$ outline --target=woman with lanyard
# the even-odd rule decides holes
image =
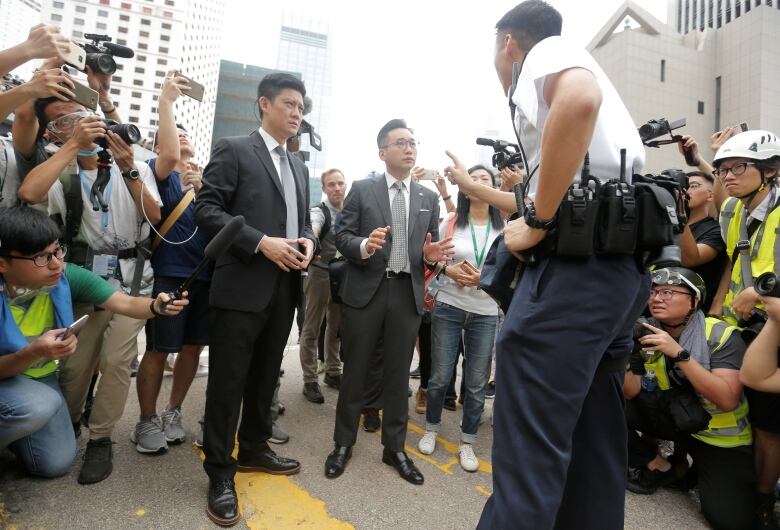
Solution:
[[[464,353],[463,374],[465,380],[465,394],[461,430],[460,463],[464,470],[473,472],[478,469],[479,463],[472,446],[476,439],[479,422],[484,408],[485,392],[490,372],[491,357],[499,311],[495,301],[479,289],[480,270],[490,245],[504,227],[500,211],[477,199],[469,197],[459,191],[455,217],[446,219],[440,228],[440,234],[451,233],[455,249],[453,261],[443,269],[432,315],[432,368],[428,388],[426,419],[426,432],[417,447],[423,454],[431,454],[435,451],[436,437],[441,427],[441,416],[446,390],[458,358],[460,341],[463,336]],[[469,173],[474,181],[489,187],[494,187],[494,174],[483,165],[471,167]]]

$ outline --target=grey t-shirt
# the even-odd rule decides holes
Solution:
[[[17,194],[21,181],[17,165],[15,153],[11,139],[6,137],[0,137],[0,197],[3,197],[0,201],[0,208],[7,207],[12,207],[19,204],[19,200]]]

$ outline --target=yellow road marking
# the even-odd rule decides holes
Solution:
[[[142,508],[139,509],[134,512],[134,513],[136,516],[141,517],[145,515],[146,514],[146,510]]]
[[[330,516],[323,501],[313,497],[304,489],[291,481],[288,476],[278,476],[260,472],[256,473],[236,473],[235,479],[240,511],[248,527],[252,529],[263,530],[269,529],[280,530],[290,529],[355,530],[353,525],[339,520]],[[204,457],[203,451],[198,451],[201,461]]]
[[[480,485],[478,485],[474,488],[480,493],[488,497],[492,496],[492,492],[488,490],[488,489]]]
[[[440,436],[437,436],[437,443],[449,453],[454,455],[458,454],[459,445],[456,444]],[[479,471],[485,473],[492,474],[492,465],[488,462],[478,457],[479,463]],[[424,428],[408,420],[408,429],[414,432],[422,435],[426,432]],[[449,470],[452,464],[452,459],[446,463],[435,462],[434,465],[446,473],[451,474],[453,473]],[[407,445],[407,450],[409,450],[409,445]],[[458,462],[457,458],[454,462]],[[414,454],[420,454],[415,452]]]

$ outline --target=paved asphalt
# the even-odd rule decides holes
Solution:
[[[304,400],[297,346],[292,339],[284,360],[281,396],[287,410],[279,423],[292,434],[290,443],[276,448],[280,454],[301,460],[302,472],[294,477],[274,477],[263,474],[239,474],[236,481],[244,520],[236,528],[271,529],[322,529],[399,530],[410,529],[445,530],[473,529],[492,487],[490,457],[492,430],[489,420],[493,402],[489,402],[475,451],[482,461],[479,472],[465,473],[456,461],[460,413],[444,411],[442,441],[430,458],[415,451],[425,418],[414,413],[412,400],[407,451],[426,477],[422,488],[404,483],[393,469],[381,462],[380,435],[360,432],[354,454],[345,474],[335,481],[323,477],[323,462],[331,447],[337,392],[322,385],[327,403],[318,406]],[[170,448],[166,454],[151,457],[137,453],[128,438],[139,412],[134,382],[124,414],[114,433],[114,474],[97,485],[81,486],[76,481],[86,436],[79,439],[80,455],[68,476],[52,480],[25,478],[10,452],[0,452],[0,528],[87,529],[152,528],[159,529],[216,528],[205,516],[207,480],[200,464],[200,452],[189,442]],[[626,495],[626,529],[691,529],[706,528],[693,495],[664,490],[652,496]],[[204,404],[206,377],[196,378],[183,409],[185,428],[193,439]],[[165,379],[161,395],[167,397],[171,381],[169,374]],[[599,488],[597,475],[589,487]]]

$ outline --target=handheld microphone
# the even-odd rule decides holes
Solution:
[[[130,48],[116,43],[110,42],[103,42],[102,46],[112,55],[123,58],[134,58],[134,51]]]
[[[238,235],[238,233],[245,224],[245,218],[241,214],[232,218],[211,240],[205,248],[204,252],[205,256],[187,279],[178,287],[176,291],[167,293],[170,297],[170,301],[162,304],[163,312],[168,303],[182,298],[182,293],[186,291],[198,275],[207,265],[211,261],[215,261],[225,253]]]

